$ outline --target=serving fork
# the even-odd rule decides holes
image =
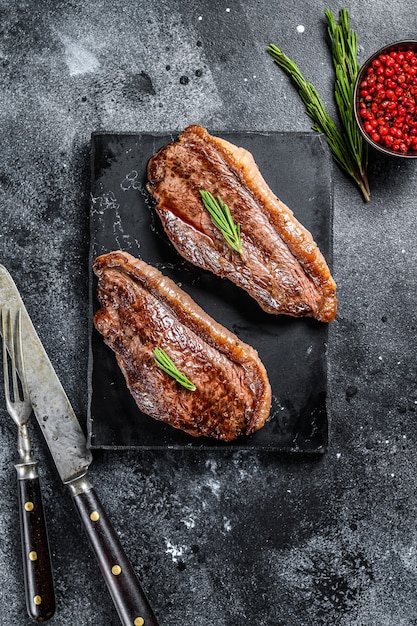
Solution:
[[[29,615],[34,621],[42,622],[52,617],[55,611],[55,598],[49,544],[37,466],[38,462],[33,456],[27,427],[27,423],[32,412],[32,406],[25,376],[22,342],[21,313],[19,308],[14,314],[8,308],[1,308],[1,331],[3,342],[3,366],[6,408],[18,428],[18,446],[19,460],[16,466],[18,482],[18,497],[22,550],[23,570],[25,585],[26,606]]]

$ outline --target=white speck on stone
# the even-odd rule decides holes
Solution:
[[[405,249],[402,249],[401,252],[403,254],[405,254],[406,250],[405,252]]]
[[[174,563],[177,563],[180,556],[181,557],[182,556],[184,552],[184,548],[180,546],[176,546],[173,544],[168,540],[166,540],[166,554],[170,554]]]
[[[205,464],[206,466],[206,468],[210,469],[210,471],[214,474],[216,474],[217,468],[217,461],[214,459],[208,459]]]
[[[305,28],[303,24],[302,26],[301,24],[297,26],[297,32],[299,33],[303,33],[305,32]]]
[[[339,452],[337,453],[336,454],[336,458],[339,459],[341,458],[341,453]]]
[[[61,33],[59,36],[64,46],[66,63],[69,70],[70,76],[81,75],[95,71],[100,67],[100,63],[94,54],[80,43]]]
[[[406,570],[410,571],[415,572],[416,568],[416,559],[417,551],[415,539],[411,542],[411,546],[407,541],[407,544],[398,551],[398,555]]]
[[[190,530],[194,528],[195,528],[195,521],[190,515],[190,517],[182,519],[182,523],[186,526],[186,528]]]
[[[200,21],[202,21],[203,17],[201,16],[199,16],[198,19]]]
[[[392,473],[390,474],[391,478],[394,478],[396,476],[394,475],[396,474]]]
[[[230,532],[232,528],[231,521],[229,519],[225,518],[224,519],[224,523],[223,525],[225,532]]]
[[[229,13],[231,12],[231,9],[230,8],[226,8],[226,12]]]
[[[246,78],[242,79],[245,81],[243,82],[248,82],[248,79]]]
[[[219,481],[214,480],[210,479],[205,480],[205,485],[210,489],[214,496],[218,498],[220,497],[221,487],[221,485]]]
[[[382,358],[384,357],[380,356],[377,358],[381,361],[384,359]]]

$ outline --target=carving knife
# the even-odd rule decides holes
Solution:
[[[87,448],[86,439],[68,399],[38,336],[11,275],[4,266],[0,264],[0,306],[6,305],[13,314],[19,307],[21,311],[22,340],[27,383],[35,416],[42,431],[61,479],[68,487],[107,586],[123,626],[158,626],[156,618],[116,533],[94,489],[87,476],[88,469],[92,459],[91,451]]]

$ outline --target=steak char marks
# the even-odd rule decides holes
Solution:
[[[334,319],[337,309],[336,286],[325,260],[309,231],[298,222],[290,209],[275,196],[262,177],[251,154],[246,150],[209,134],[204,128],[193,124],[184,130],[177,141],[165,146],[152,157],[148,165],[148,189],[157,201],[156,209],[167,235],[180,254],[192,263],[219,276],[227,278],[245,290],[269,313],[313,317],[326,323]],[[203,189],[220,197],[229,207],[234,222],[241,224],[242,255],[230,248],[204,208],[199,192]]]
[[[101,307],[94,316],[94,324],[115,354],[129,389],[140,410],[149,415],[195,436],[206,436],[225,441],[233,440],[242,435],[251,434],[263,426],[269,414],[271,401],[271,390],[265,369],[255,350],[208,316],[192,299],[171,280],[156,269],[126,253],[118,251],[99,256],[92,267],[98,278],[97,294]],[[185,389],[156,365],[152,350],[157,346],[162,348],[177,366],[196,386],[195,392]]]

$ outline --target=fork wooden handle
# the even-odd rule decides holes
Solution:
[[[23,565],[27,612],[34,621],[43,622],[51,618],[55,611],[55,596],[53,582],[52,568],[46,524],[39,479],[37,468],[37,460],[29,463],[20,463],[15,466],[17,470]]]

